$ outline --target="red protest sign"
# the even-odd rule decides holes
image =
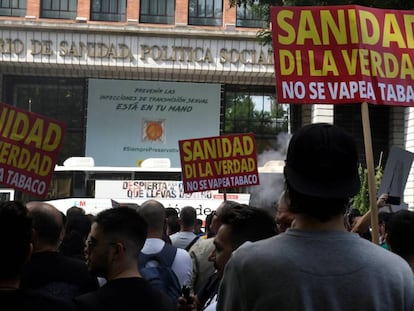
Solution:
[[[385,10],[351,5],[347,6],[298,7],[271,7],[272,32],[277,94],[279,103],[320,103],[335,104],[365,102],[375,104],[401,106],[414,106],[414,11]]]
[[[62,123],[43,116],[39,115],[8,105],[0,103],[0,183],[8,187],[32,194],[39,197],[45,197],[47,193],[57,159],[66,129],[66,125]]]
[[[209,190],[237,187],[243,187],[259,184],[256,153],[256,145],[253,133],[241,134],[221,136],[184,140],[179,140],[179,146],[184,188],[185,193]]]

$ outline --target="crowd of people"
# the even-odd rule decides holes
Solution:
[[[207,217],[202,231],[194,207],[185,206],[179,212],[165,208],[159,201],[151,199],[136,207],[120,206],[109,208],[96,215],[86,215],[82,208],[72,207],[64,214],[49,203],[9,201],[0,204],[0,241],[3,251],[0,261],[0,310],[167,310],[187,311],[300,310],[414,310],[414,212],[407,210],[395,212],[379,213],[380,241],[370,241],[370,215],[351,208],[350,199],[359,191],[358,158],[355,140],[341,128],[330,124],[319,123],[304,126],[293,135],[289,144],[284,172],[286,189],[275,198],[275,212],[227,200]],[[381,209],[385,204],[387,194],[378,197],[377,206]]]

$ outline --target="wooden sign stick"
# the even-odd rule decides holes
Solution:
[[[368,106],[367,102],[363,102],[361,106],[362,123],[363,127],[364,139],[365,151],[367,168],[368,176],[368,185],[370,206],[371,222],[371,229],[372,243],[379,244],[379,233],[378,214],[378,210],[376,204],[376,184],[374,166],[372,146],[371,132],[369,114]]]

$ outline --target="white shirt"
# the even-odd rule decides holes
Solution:
[[[186,231],[180,231],[182,232],[177,232],[169,236],[173,245],[179,248],[184,249],[198,236],[192,232]]]
[[[214,298],[213,296],[213,299],[209,305],[202,310],[204,311],[216,311],[217,300],[217,296],[216,294]]]

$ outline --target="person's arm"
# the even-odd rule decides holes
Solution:
[[[195,303],[194,302],[188,303],[186,299],[182,296],[181,295],[178,299],[177,304],[177,311],[197,311],[197,307]],[[194,295],[190,296],[194,299],[195,297]]]
[[[195,287],[195,286],[198,280],[199,272],[199,260],[198,260],[196,252],[192,251],[195,249],[191,249],[189,253],[192,261],[192,273],[191,282],[191,286],[194,291]]]
[[[351,230],[351,232],[362,234],[366,232],[369,228],[371,224],[371,211],[369,210],[360,218]],[[379,209],[387,205],[386,201],[389,195],[384,193],[377,199],[376,205],[378,209]]]
[[[244,303],[244,298],[245,299],[248,293],[243,292],[239,278],[242,274],[240,270],[238,270],[238,263],[234,264],[231,259],[226,265],[224,274],[221,280],[219,288],[217,305],[216,307],[217,311],[243,311],[248,310],[249,307]]]
[[[188,252],[183,249],[178,248],[176,256],[174,261],[172,265],[172,269],[176,274],[181,286],[191,284],[192,270],[192,260]]]

